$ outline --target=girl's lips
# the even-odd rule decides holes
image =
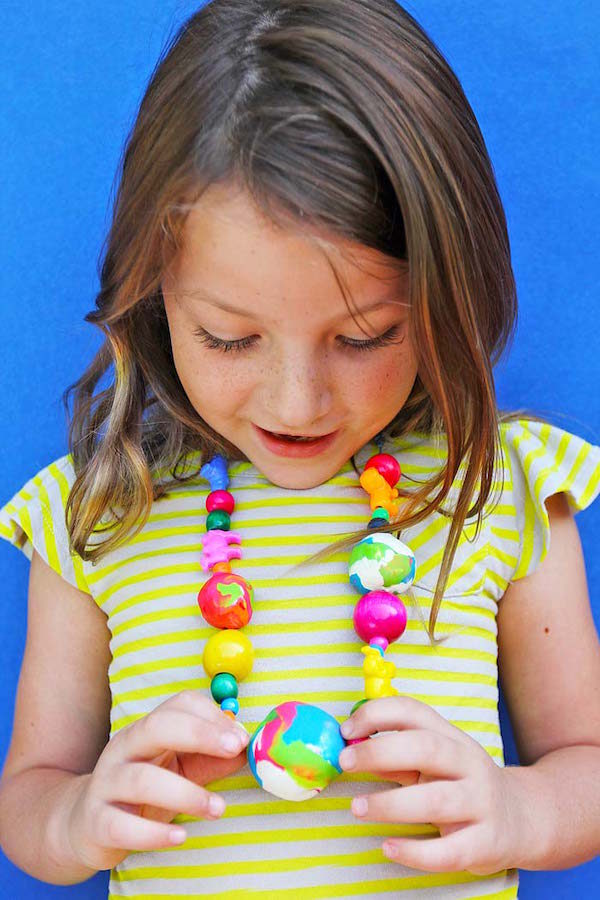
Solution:
[[[289,440],[278,436],[257,426],[253,426],[263,446],[276,455],[295,458],[307,458],[320,454],[330,446],[336,439],[338,431],[328,434],[314,440],[304,441]]]

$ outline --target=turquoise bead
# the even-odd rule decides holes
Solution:
[[[231,517],[225,510],[219,509],[215,509],[208,514],[206,521],[206,530],[209,531],[218,529],[228,531],[230,528]]]
[[[382,518],[389,522],[390,516],[388,510],[382,507],[376,507],[372,514],[374,518]]]
[[[236,716],[239,711],[239,704],[238,700],[234,697],[230,697],[223,700],[221,704],[221,710],[228,710],[232,711]]]
[[[210,687],[211,694],[216,703],[220,704],[227,699],[238,697],[238,683],[235,677],[231,673],[223,672],[213,676]]]

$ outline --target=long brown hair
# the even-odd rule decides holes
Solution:
[[[478,531],[500,454],[497,406],[492,369],[511,338],[516,320],[516,293],[505,217],[484,139],[457,77],[424,29],[394,0],[212,0],[188,19],[166,45],[152,75],[123,152],[110,229],[104,246],[96,308],[84,318],[101,329],[106,340],[88,368],[64,393],[65,408],[75,397],[68,438],[76,475],[65,513],[73,551],[93,562],[144,527],[153,502],[168,489],[159,472],[183,482],[197,475],[200,465],[189,465],[190,452],[199,450],[201,461],[218,451],[230,456],[234,450],[201,419],[182,389],[175,370],[160,284],[163,274],[181,247],[186,216],[205,188],[216,181],[241,183],[274,222],[350,239],[408,264],[412,335],[419,371],[410,397],[387,429],[392,437],[416,431],[446,435],[446,464],[429,481],[401,494],[407,499],[398,519],[383,530],[399,532],[441,509],[460,468],[465,470],[460,495],[449,515],[452,520],[429,618],[430,639],[465,519],[477,515]],[[310,559],[346,548],[369,532],[365,529]],[[94,530],[105,537],[88,545]]]

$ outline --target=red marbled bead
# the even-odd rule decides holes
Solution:
[[[209,493],[206,499],[206,509],[210,512],[217,510],[222,510],[231,515],[234,509],[235,504],[234,497],[226,490],[219,489]]]
[[[401,478],[401,467],[397,460],[389,454],[376,454],[369,459],[365,464],[364,469],[374,467],[388,483],[393,489]]]

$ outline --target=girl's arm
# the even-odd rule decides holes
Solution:
[[[513,863],[524,869],[564,869],[589,860],[600,851],[600,646],[590,606],[582,550],[576,523],[564,493],[547,498],[552,540],[546,557],[534,573],[511,584],[500,601],[498,617],[499,670],[521,765],[504,770],[522,794],[528,822],[521,837],[522,858]]]
[[[34,551],[30,569],[26,645],[18,685],[12,737],[0,784],[0,843],[5,854],[18,866],[38,879],[59,884],[72,884],[90,878],[96,871],[81,865],[60,838],[66,831],[58,825],[68,814],[108,740],[110,708],[108,669],[111,656],[106,618],[90,595],[68,584]]]

